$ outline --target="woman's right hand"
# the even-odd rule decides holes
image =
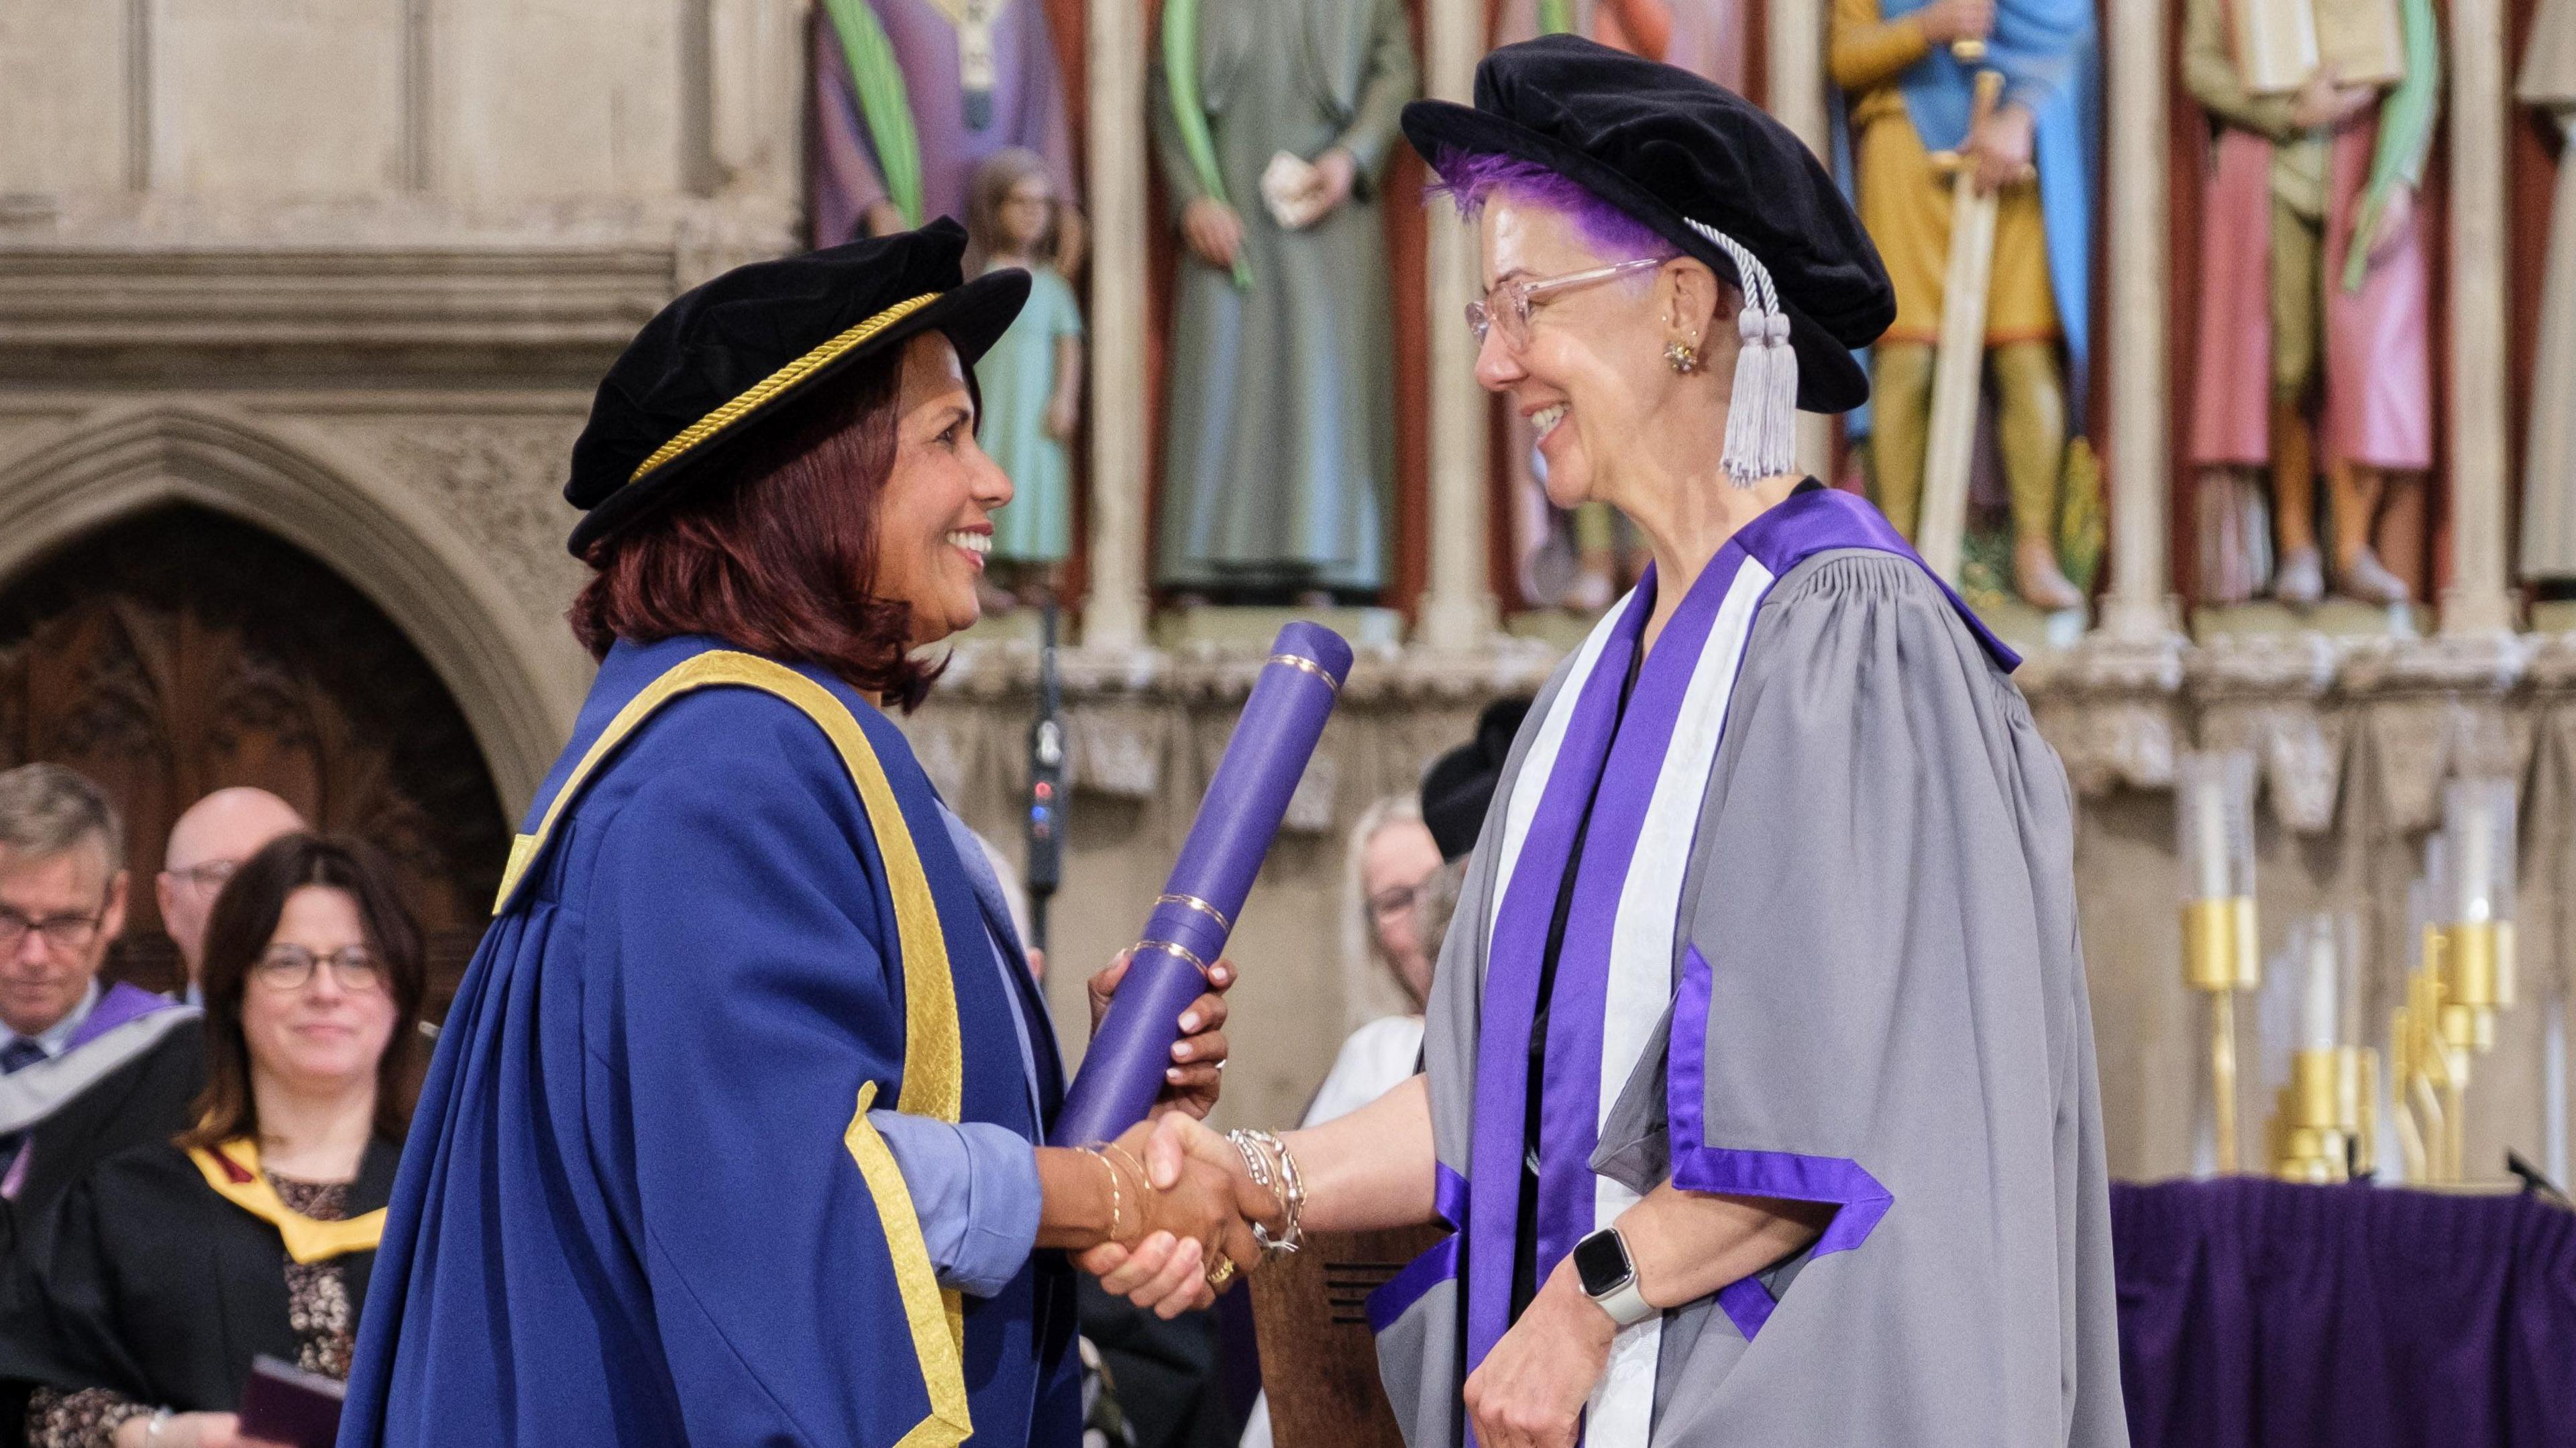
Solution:
[[[1145,1163],[1150,1180],[1145,1194],[1143,1235],[1127,1244],[1103,1243],[1078,1257],[1078,1265],[1100,1277],[1104,1289],[1168,1319],[1187,1309],[1209,1305],[1220,1290],[1208,1284],[1206,1273],[1221,1256],[1243,1273],[1256,1267],[1260,1255],[1248,1222],[1273,1218],[1280,1209],[1271,1194],[1251,1182],[1233,1148],[1190,1118],[1174,1113],[1198,1136],[1215,1144],[1216,1152],[1185,1157],[1167,1148],[1146,1159],[1163,1133],[1152,1123],[1140,1124],[1121,1137],[1112,1155],[1123,1163]]]

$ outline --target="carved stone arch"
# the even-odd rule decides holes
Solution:
[[[534,619],[471,545],[420,498],[362,468],[338,465],[311,443],[288,441],[244,417],[193,404],[108,412],[32,452],[0,462],[0,581],[103,525],[171,503],[196,504],[264,528],[326,564],[369,598],[407,635],[458,702],[509,812],[522,812],[568,734],[588,684],[591,664],[561,626]]]

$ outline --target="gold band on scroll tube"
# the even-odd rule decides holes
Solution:
[[[1337,695],[1340,685],[1327,670],[1313,660],[1289,653],[1277,653],[1268,657],[1266,663],[1286,665],[1306,672],[1321,680]]]
[[[1149,938],[1138,941],[1131,949],[1131,954],[1153,949],[1168,951],[1191,964],[1205,977],[1211,976],[1210,968],[1201,958],[1185,947],[1171,941]]]
[[[1167,903],[1180,905],[1205,915],[1216,922],[1220,929],[1230,933],[1232,926],[1226,915],[1208,902],[1198,897],[1185,894],[1164,893],[1158,896],[1156,901],[1157,905]]]

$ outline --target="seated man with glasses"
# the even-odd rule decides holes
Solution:
[[[106,1157],[138,1143],[166,1140],[190,1124],[189,1103],[204,1083],[207,1057],[196,1011],[126,983],[103,988],[98,977],[109,947],[124,926],[129,884],[123,828],[113,805],[95,783],[62,766],[38,763],[0,773],[0,1199],[8,1202],[23,1250],[40,1263],[49,1251],[53,1201]]]
[[[308,828],[296,810],[279,796],[255,787],[237,786],[214,791],[186,809],[172,826],[165,849],[164,865],[155,882],[161,920],[183,963],[187,978],[179,993],[190,1005],[202,1005],[203,955],[208,915],[223,886],[240,865],[273,840]]]

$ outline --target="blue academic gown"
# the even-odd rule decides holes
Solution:
[[[845,705],[881,768],[877,812],[866,808],[843,749],[797,706],[750,687],[705,687],[664,701],[551,810],[613,718],[676,665],[724,658],[703,638],[613,648],[514,853],[513,881],[452,1006],[403,1158],[361,1326],[340,1448],[424,1445],[827,1445],[1078,1444],[1081,1418],[1071,1269],[1060,1253],[1041,1251],[993,1298],[938,1294],[901,1178],[863,1109],[937,1099],[944,1084],[958,1114],[1039,1140],[1007,989],[1022,989],[1029,1020],[1045,1019],[1032,985],[989,968],[985,924],[926,777],[894,724],[840,682],[799,669]],[[1042,1115],[1061,1100],[1061,1071],[1045,1031],[1034,1031]]]

